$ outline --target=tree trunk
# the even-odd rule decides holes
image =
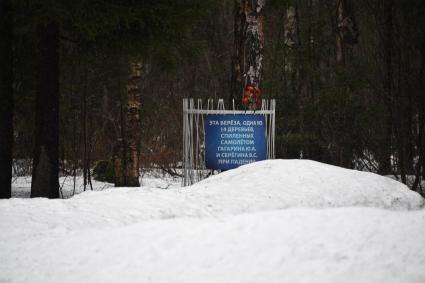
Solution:
[[[384,100],[388,110],[387,118],[386,133],[383,156],[379,161],[380,165],[379,172],[381,174],[389,174],[392,170],[391,158],[392,152],[394,122],[393,99],[393,67],[392,63],[393,35],[393,19],[392,14],[393,4],[393,0],[388,0],[384,2],[384,9],[383,13],[384,17],[384,36],[383,40],[384,70],[383,88],[384,92]]]
[[[294,6],[289,6],[286,10],[285,16],[284,19],[284,41],[285,45],[291,48],[295,48],[299,46],[299,23],[298,6],[296,2]]]
[[[136,187],[140,186],[139,179],[139,160],[140,152],[139,152],[141,137],[141,122],[140,118],[141,104],[141,94],[142,72],[143,66],[141,62],[130,62],[130,67],[127,86],[127,101],[126,105],[121,112],[121,117],[122,137],[114,152],[115,186],[119,187],[123,186],[130,187]]]
[[[0,2],[0,88],[0,170],[0,199],[5,198],[11,198],[12,161],[13,133],[13,48],[13,23],[12,4],[10,0],[4,0]]]
[[[259,88],[263,78],[263,68],[262,64],[263,58],[264,36],[264,18],[263,13],[265,0],[239,0],[235,2],[234,47],[232,61],[232,75],[230,100],[234,99],[237,106],[240,106],[244,90],[249,84],[255,88]]]
[[[344,54],[344,46],[342,37],[343,37],[340,27],[340,23],[343,21],[344,17],[344,0],[337,0],[337,28],[338,30],[336,38],[336,58],[337,66],[341,66],[340,67],[345,65]]]
[[[48,24],[38,27],[40,58],[40,79],[36,99],[36,107],[35,144],[33,160],[32,182],[31,187],[31,197],[38,197],[59,198],[59,164],[58,160],[59,156],[59,100],[60,96],[59,91],[59,29],[57,23],[50,21]]]
[[[289,55],[284,65],[284,71],[285,75],[288,74],[290,85],[291,83],[291,88],[294,93],[300,94],[301,84],[300,78],[302,70],[301,69],[301,63],[297,62],[297,52],[299,52],[300,46],[300,37],[299,14],[298,1],[295,1],[294,6],[288,6],[285,12],[284,21],[284,43],[287,48],[287,55]]]
[[[422,188],[420,184],[425,178],[425,97],[423,94],[423,90],[425,87],[425,40],[422,44],[421,52],[421,68],[419,74],[420,79],[421,77],[421,84],[422,88],[417,96],[418,109],[417,134],[417,139],[416,143],[418,159],[415,166],[415,177],[414,182],[412,186],[412,190],[416,191],[424,196],[425,196],[424,188]]]
[[[232,61],[231,86],[230,101],[230,105],[234,99],[237,108],[239,108],[241,104],[241,101],[239,101],[243,94],[243,91],[241,63],[243,44],[244,36],[243,38],[244,28],[244,22],[245,22],[243,10],[242,5],[243,0],[236,0],[234,3],[234,43]]]
[[[359,34],[356,22],[352,5],[350,0],[337,0],[337,16],[336,14],[337,22],[337,26],[336,49],[336,61],[338,66],[343,67],[345,66],[347,57],[347,49],[353,46],[358,43]]]

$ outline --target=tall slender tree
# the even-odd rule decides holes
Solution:
[[[337,13],[336,17],[337,21],[337,25],[336,48],[336,60],[339,66],[341,67],[345,66],[347,54],[347,48],[354,45],[358,43],[358,39],[359,35],[356,20],[354,16],[353,8],[350,0],[337,0]]]
[[[263,77],[263,59],[264,37],[264,12],[265,0],[236,0],[234,8],[234,52],[232,60],[232,75],[230,100],[234,99],[239,107],[245,86],[251,85],[256,88],[260,87]]]
[[[141,119],[140,115],[141,109],[141,89],[143,66],[140,60],[130,60],[130,65],[128,77],[126,102],[121,112],[121,138],[117,147],[114,158],[115,180],[115,186],[136,186],[136,187],[140,186],[139,179],[139,163],[141,136]]]
[[[383,23],[384,35],[382,40],[383,42],[383,54],[384,66],[383,87],[384,94],[383,95],[385,104],[387,108],[386,131],[385,143],[383,145],[384,150],[382,158],[379,161],[380,164],[379,169],[379,174],[390,174],[392,170],[391,165],[391,159],[393,143],[393,119],[392,121],[393,113],[393,109],[392,105],[393,101],[393,62],[392,64],[393,56],[393,1],[389,0],[384,2],[383,3]]]
[[[0,198],[11,198],[12,161],[13,129],[13,21],[12,4],[11,0],[2,0],[0,3],[0,84]]]
[[[59,87],[59,28],[58,23],[52,19],[45,24],[39,24],[38,29],[40,60],[39,82],[36,99],[36,114],[35,143],[33,159],[33,166],[31,190],[31,197],[38,197],[59,198],[59,192],[59,102],[60,98]]]
[[[301,69],[301,64],[296,64],[293,59],[297,56],[295,56],[296,52],[299,52],[300,46],[300,33],[299,12],[298,1],[295,1],[292,5],[288,5],[288,6],[285,10],[283,26],[284,44],[286,51],[286,58],[283,68],[286,77],[289,78],[289,81],[294,92],[298,93],[301,85],[300,79]]]

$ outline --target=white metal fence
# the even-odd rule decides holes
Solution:
[[[205,104],[200,98],[196,100],[185,98],[183,102],[183,181],[182,185],[187,186],[191,185],[215,173],[205,167],[205,143],[204,120],[204,115],[215,114],[245,114],[264,115],[266,123],[267,155],[267,159],[274,159],[275,155],[275,116],[276,102],[274,99],[268,100],[263,99],[261,109],[257,110],[235,110],[234,101],[232,110],[226,110],[223,99],[220,99],[215,103],[213,99],[208,99]]]

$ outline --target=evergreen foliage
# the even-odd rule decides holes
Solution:
[[[130,59],[143,59],[144,71],[142,86],[142,143],[140,148],[142,168],[158,167],[176,174],[181,158],[181,101],[182,97],[226,99],[230,97],[234,18],[233,11],[236,0],[181,1],[163,0],[131,1],[105,0],[84,1],[46,0],[14,0],[14,7],[14,139],[14,159],[32,159],[34,142],[35,99],[40,79],[40,54],[38,28],[45,27],[53,21],[59,28],[59,67],[60,113],[59,155],[61,174],[73,174],[83,167],[86,158],[91,167],[97,160],[110,160],[115,142],[120,136],[120,110],[126,98],[128,63]],[[263,98],[277,98],[276,137],[277,158],[307,158],[345,167],[395,175],[415,190],[423,192],[420,185],[425,175],[425,40],[424,0],[397,1],[343,0],[267,0],[264,12],[264,78],[262,82]],[[344,16],[356,26],[349,37],[339,16]],[[344,9],[338,9],[338,3],[344,3]]]

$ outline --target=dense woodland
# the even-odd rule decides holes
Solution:
[[[138,186],[140,170],[160,169],[178,176],[182,157],[182,98],[223,98],[229,103],[234,98],[239,108],[244,90],[249,84],[261,89],[263,98],[277,99],[276,138],[276,158],[304,158],[350,168],[394,176],[414,190],[425,194],[422,181],[425,175],[425,2],[420,0],[395,1],[391,0],[178,0],[120,0],[67,1],[61,0],[0,0],[0,198],[10,198],[13,176],[32,175],[31,196],[60,197],[58,177],[64,175],[74,176],[82,173],[88,190],[94,167],[110,171],[117,186]]]

